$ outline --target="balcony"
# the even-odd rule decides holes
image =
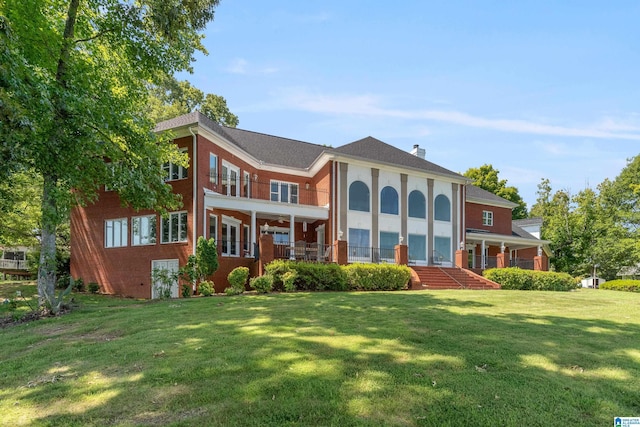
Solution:
[[[24,260],[20,260],[0,259],[0,270],[11,271],[27,271],[29,268],[28,261]]]
[[[224,196],[256,200],[276,202],[287,204],[320,207],[328,206],[330,200],[328,191],[312,187],[307,183],[303,184],[291,182],[271,180],[267,182],[255,179],[251,179],[249,175],[242,177],[237,173],[233,173],[229,175],[210,175],[206,188]]]

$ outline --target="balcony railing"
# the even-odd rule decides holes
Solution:
[[[391,248],[364,247],[358,246],[349,246],[347,251],[348,255],[347,259],[349,263],[355,263],[359,262],[364,263],[395,263],[395,250]]]
[[[24,260],[10,260],[0,259],[0,269],[7,270],[25,270],[25,271],[29,269],[28,261]]]
[[[291,259],[314,262],[332,262],[332,245],[319,245],[314,242],[310,243],[301,241],[292,244],[290,243],[274,243],[274,259]]]
[[[221,175],[210,175],[207,187],[211,190],[227,196],[263,200],[291,204],[295,204],[311,206],[326,206],[329,202],[329,195],[327,190],[314,188],[305,182],[304,184],[273,180],[269,182],[252,179],[247,179],[233,174],[229,176]]]
[[[527,259],[515,258],[510,260],[510,266],[513,267],[517,267],[521,269],[529,270],[533,270],[534,268],[534,260],[532,259]]]

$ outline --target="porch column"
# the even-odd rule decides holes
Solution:
[[[543,263],[542,251],[542,247],[539,246],[538,249],[537,254],[538,255],[534,257],[534,270],[537,271],[545,271],[545,269]]]
[[[434,179],[428,177],[427,182],[427,245],[428,265],[433,265],[434,234]]]
[[[290,238],[290,259],[293,260],[295,259],[295,240],[296,242],[295,235],[295,218],[293,214],[291,214],[290,217],[290,230],[289,234]]]
[[[504,268],[508,267],[508,255],[505,251],[505,245],[503,241],[501,244],[501,251],[497,256],[496,262],[497,261],[496,267],[499,268]]]
[[[483,269],[483,271],[486,267],[486,261],[485,250],[486,246],[485,244],[485,240],[482,240],[481,245],[481,269]]]
[[[256,242],[256,234],[257,230],[256,226],[257,224],[256,211],[251,211],[250,240],[251,240],[250,253],[252,257],[255,257],[255,250],[254,250]]]

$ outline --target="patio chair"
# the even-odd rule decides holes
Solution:
[[[294,255],[296,260],[298,260],[302,259],[302,260],[306,259],[306,241],[297,241],[296,243],[295,241],[294,251]]]

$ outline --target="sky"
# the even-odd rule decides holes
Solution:
[[[240,118],[238,128],[336,147],[370,136],[409,152],[416,143],[426,150],[426,159],[461,174],[468,169],[490,163],[511,186],[516,186],[529,208],[535,203],[537,187],[543,178],[549,179],[553,190],[569,190],[573,195],[587,187],[594,188],[606,178],[614,179],[626,165],[628,159],[640,154],[640,2],[616,0],[497,1],[481,0],[401,0],[394,3],[358,0],[222,0],[203,40],[208,56],[197,54],[192,73],[179,75],[201,90],[223,96],[232,112]]]

